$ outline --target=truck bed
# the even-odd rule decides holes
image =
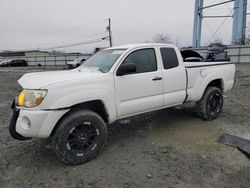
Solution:
[[[225,65],[234,64],[228,61],[224,61],[222,62],[184,62],[184,66],[187,68],[191,68],[202,67],[214,66]]]
[[[186,69],[187,77],[187,92],[188,96],[187,101],[195,101],[200,100],[201,96],[202,98],[201,92],[208,83],[207,83],[210,79],[210,77],[218,77],[219,80],[221,80],[222,88],[223,92],[225,92],[233,88],[235,69],[235,65],[230,62],[226,61],[224,62],[184,62],[184,65]],[[206,81],[205,83],[203,82]]]

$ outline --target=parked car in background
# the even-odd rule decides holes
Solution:
[[[67,63],[68,67],[71,68],[75,68],[83,64],[86,59],[84,58],[78,58],[72,61],[68,62]]]
[[[187,49],[182,50],[180,51],[184,62],[203,62],[204,60],[203,56],[197,52],[193,50]]]
[[[209,48],[206,52],[202,53],[203,58],[204,56],[204,61],[212,62],[229,61],[230,61],[230,57],[229,59],[227,51],[224,51],[227,49],[220,47],[212,47],[214,48]]]
[[[184,62],[229,62],[230,60],[229,56],[228,58],[228,52],[227,54],[226,48],[218,47],[212,47],[214,48],[210,48],[204,52],[200,53],[195,51],[191,49],[187,49],[181,50],[181,54]]]
[[[11,60],[4,60],[0,62],[0,67],[3,67],[7,65]]]
[[[2,67],[15,66],[27,66],[28,65],[26,60],[20,59],[16,59],[14,60],[5,60],[1,62],[0,63],[1,68]]]

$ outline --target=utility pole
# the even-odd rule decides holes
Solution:
[[[109,39],[110,47],[114,46],[113,45],[112,37],[111,24],[111,18],[108,19],[109,23],[107,29],[109,33]]]

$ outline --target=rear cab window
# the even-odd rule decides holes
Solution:
[[[177,55],[175,49],[173,48],[163,47],[165,48],[160,48],[161,55],[163,63],[164,69],[171,69],[179,66],[179,63]]]

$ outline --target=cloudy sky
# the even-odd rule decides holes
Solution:
[[[158,33],[168,34],[173,41],[178,41],[180,46],[187,46],[191,45],[192,38],[193,20],[194,0],[0,0],[0,50],[44,49],[48,49],[66,45],[89,42],[97,40],[106,36],[107,17],[112,19],[112,26],[114,45],[152,41],[152,38]],[[232,19],[230,18],[224,21],[224,19],[210,19],[203,22],[202,44],[206,44],[216,39],[220,39],[227,44],[231,42],[231,29]],[[77,51],[84,52],[91,51],[93,47],[108,46],[108,41],[104,41],[92,44],[57,49],[69,52]],[[232,3],[225,6],[218,7],[214,9],[206,10],[206,15],[229,15],[232,8]],[[224,0],[205,0],[205,4],[213,4]]]

